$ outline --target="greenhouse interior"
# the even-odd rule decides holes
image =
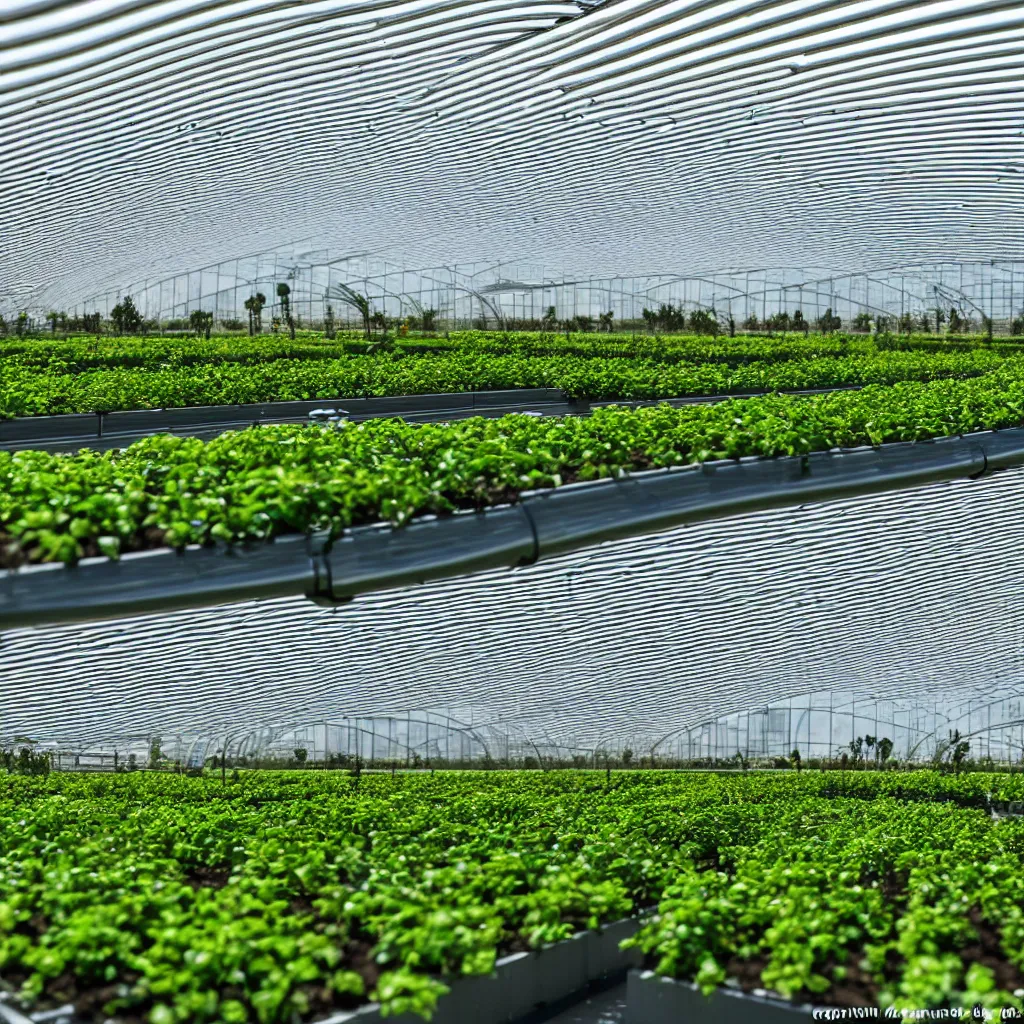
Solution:
[[[1011,1020],[1024,1016],[1024,6],[1004,0],[417,0],[4,0],[0,15],[0,1024],[779,1024],[800,1019]]]

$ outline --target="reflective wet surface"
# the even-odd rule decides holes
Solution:
[[[622,984],[592,997],[551,1019],[546,1024],[625,1024],[626,986]]]

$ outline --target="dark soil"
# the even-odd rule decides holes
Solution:
[[[34,562],[29,557],[27,551],[20,546],[12,535],[0,531],[0,570],[16,568]],[[122,542],[122,554],[165,547],[166,531],[148,526],[145,530],[128,540]],[[83,558],[99,557],[103,554],[94,539],[79,540]]]
[[[220,889],[226,885],[231,874],[231,868],[216,868],[203,865],[198,865],[190,868],[186,874],[185,880],[193,889],[208,888]]]
[[[993,970],[998,988],[1011,992],[1024,987],[1024,974],[1017,967],[1006,960],[1001,944],[1001,935],[998,928],[983,918],[980,908],[975,907],[969,911],[968,918],[978,933],[979,939],[978,943],[964,948],[960,953],[965,965],[976,963]]]
[[[827,1007],[878,1007],[881,986],[870,973],[859,967],[865,955],[864,947],[851,949],[844,964],[845,976],[824,993],[802,992],[793,997],[792,1002]],[[999,929],[983,918],[980,907],[969,910],[968,918],[978,934],[978,941],[958,951],[966,970],[972,963],[979,963],[993,972],[998,988],[1011,992],[1024,987],[1024,972],[1008,961],[1002,948]],[[725,965],[729,978],[735,978],[745,993],[764,988],[760,977],[769,961],[765,955],[746,960],[734,957]],[[891,874],[883,881],[881,888],[888,898],[906,899],[905,887],[906,879]],[[889,950],[883,972],[886,981],[893,981],[899,977],[903,965],[902,958],[893,950]],[[823,976],[832,978],[840,962],[832,955],[818,970]]]

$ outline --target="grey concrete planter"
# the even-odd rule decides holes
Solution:
[[[592,989],[622,980],[629,969],[641,961],[637,950],[620,950],[618,944],[638,931],[639,920],[630,918],[607,925],[599,931],[586,931],[537,951],[512,954],[497,960],[495,972],[488,976],[462,977],[449,982],[450,992],[440,1000],[431,1024],[524,1024],[544,1016],[543,1011],[569,1005]],[[423,1019],[412,1014],[383,1018],[378,1004],[368,1004],[356,1010],[340,1012],[319,1020],[315,1024],[424,1024]],[[28,1014],[21,1013],[13,1003],[0,998],[0,1024],[79,1024],[71,1007]]]
[[[569,1004],[593,987],[619,980],[641,960],[637,950],[619,950],[619,943],[639,930],[638,920],[630,918],[606,926],[600,931],[581,932],[571,938],[534,952],[513,954],[499,959],[493,975],[459,978],[449,983],[451,992],[439,1001],[431,1024],[519,1024],[539,1015],[539,1011]],[[376,1003],[354,1011],[332,1015],[317,1024],[423,1024],[422,1018],[411,1015],[383,1018]]]
[[[630,970],[627,984],[627,1006],[625,1024],[757,1024],[793,1024],[798,1020],[812,1020],[813,1006],[791,1004],[766,996],[750,995],[728,988],[719,988],[709,996],[703,995],[695,984],[659,976],[648,970]]]

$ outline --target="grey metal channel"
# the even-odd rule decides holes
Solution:
[[[357,595],[499,568],[511,568],[584,547],[725,516],[888,491],[961,478],[972,478],[1024,463],[1024,428],[927,441],[842,450],[788,458],[749,458],[637,473],[616,478],[524,493],[516,505],[439,517],[423,517],[398,530],[384,524],[355,527],[332,541],[326,535],[284,536],[273,543],[235,549],[194,547],[178,553],[165,549],[129,554],[116,561],[91,557],[70,568],[57,564],[33,565],[0,573],[0,628],[90,620],[214,605],[240,600],[303,595],[323,604],[343,604]]]
[[[272,402],[247,405],[193,407],[28,417],[0,420],[0,450],[74,451],[83,448],[104,451],[121,448],[158,432],[209,440],[229,430],[245,429],[257,425],[308,422],[311,412],[326,407],[343,410],[347,419],[357,423],[376,418],[399,417],[409,422],[438,422],[479,416],[493,418],[515,413],[535,413],[545,416],[589,415],[593,409],[614,405],[634,408],[665,403],[677,407],[764,396],[765,392],[628,401],[571,399],[558,389],[520,389],[505,391],[472,392],[362,399],[319,399],[314,401]],[[857,387],[788,391],[780,393],[806,396],[861,389]]]

